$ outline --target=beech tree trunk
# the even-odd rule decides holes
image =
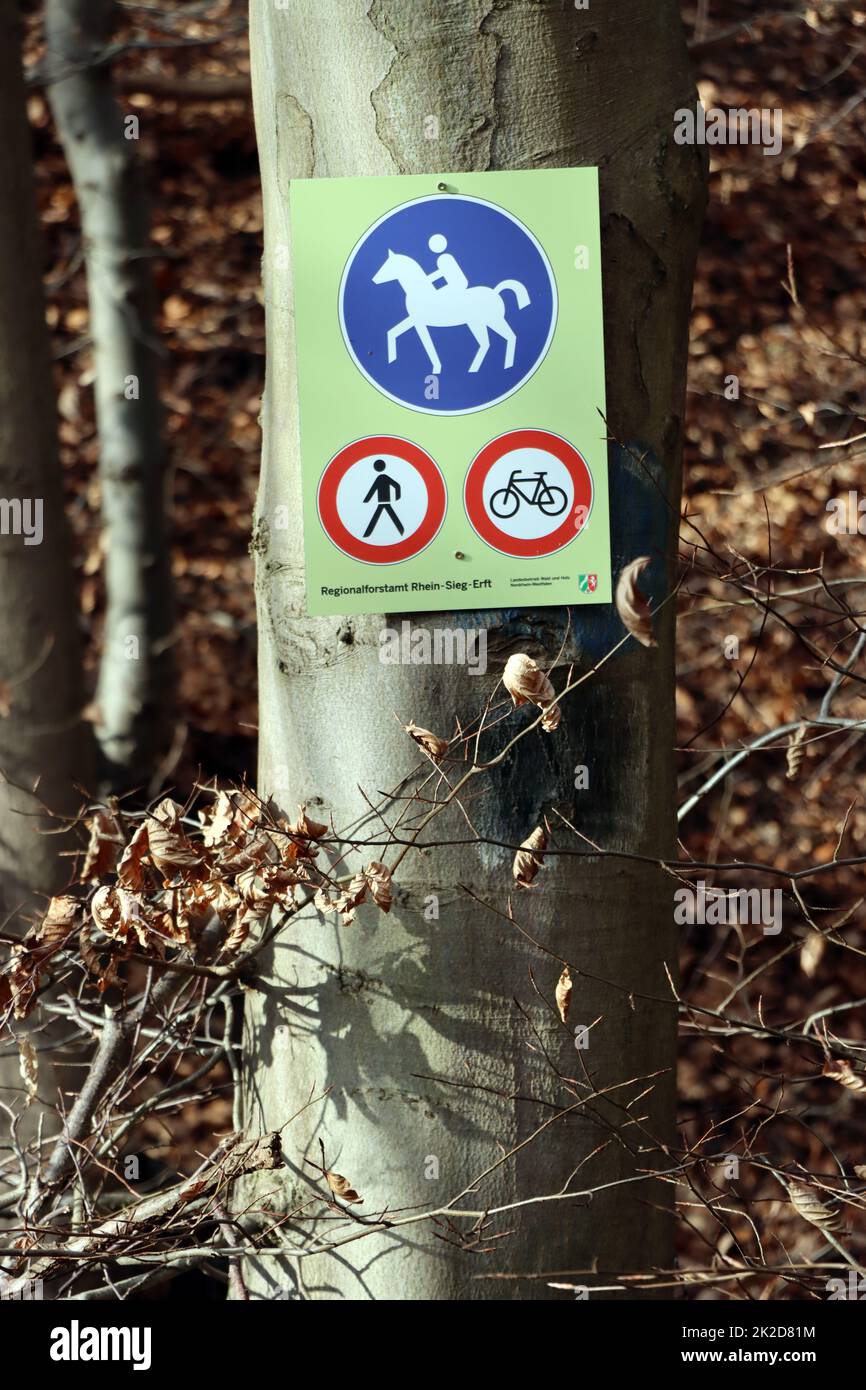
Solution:
[[[84,703],[78,618],[63,503],[61,471],[57,451],[55,406],[41,274],[41,241],[37,219],[17,17],[13,5],[0,15],[0,286],[0,495],[3,507],[0,541],[0,686],[0,911],[4,917],[20,908],[29,913],[69,877],[69,861],[58,856],[69,842],[54,833],[62,823],[50,817],[75,815],[86,793],[75,787],[92,788],[92,733],[82,716]]]
[[[63,817],[74,818],[93,785],[93,727],[82,718],[85,703],[76,597],[64,510],[62,478],[57,448],[55,403],[42,283],[41,240],[37,218],[16,6],[5,6],[0,13],[0,415],[0,701],[0,919],[4,932],[19,936],[70,878],[70,860],[60,855],[75,846],[72,833],[63,834]],[[57,1031],[52,1026],[33,1040],[39,1051],[39,1102],[28,1109],[17,1130],[18,1143],[30,1141],[41,1124],[46,1136],[56,1128],[57,1073]],[[8,1040],[0,1049],[0,1101],[21,1114],[22,1086],[17,1045]],[[9,1143],[9,1111],[0,1109],[0,1145]]]
[[[600,165],[612,532],[615,572],[639,554],[653,556],[647,587],[657,605],[671,589],[678,525],[688,310],[705,189],[701,152],[673,143],[674,111],[696,99],[676,0],[606,0],[583,11],[561,0],[360,0],[279,6],[252,1],[253,94],[264,192],[267,359],[262,476],[255,531],[260,632],[260,790],[292,812],[304,800],[316,818],[381,839],[381,824],[361,799],[396,786],[418,759],[392,712],[444,735],[479,711],[512,651],[525,650],[547,668],[560,689],[570,662],[587,669],[624,634],[611,606],[573,611],[569,638],[562,608],[412,616],[413,626],[486,628],[490,669],[483,680],[460,668],[380,665],[379,632],[397,617],[307,618],[305,608],[291,269],[285,270],[291,178]],[[662,1148],[673,1136],[676,1014],[663,966],[676,966],[671,879],[651,864],[599,856],[552,860],[532,893],[513,894],[510,850],[488,843],[409,854],[400,865],[392,913],[362,910],[353,928],[310,914],[286,930],[268,956],[266,992],[248,994],[246,1107],[250,1133],[283,1126],[288,1175],[280,1189],[271,1173],[256,1195],[275,1209],[294,1211],[322,1191],[318,1152],[364,1196],[364,1216],[444,1205],[487,1169],[494,1170],[457,1204],[472,1211],[528,1203],[492,1216],[488,1233],[508,1231],[488,1255],[466,1253],[445,1226],[421,1223],[363,1236],[333,1253],[246,1262],[253,1297],[416,1300],[570,1298],[547,1287],[549,1279],[572,1270],[575,1284],[609,1284],[607,1274],[670,1265],[673,1249],[672,1186],[635,1177],[643,1170],[674,1165]],[[656,857],[675,854],[673,615],[669,604],[657,622],[659,646],[651,651],[632,643],[564,703],[560,730],[523,739],[472,806],[473,822],[487,840],[515,846],[555,807],[600,847]],[[528,975],[551,1001],[559,968],[505,920],[481,908],[464,888],[504,910],[511,895],[516,919],[577,972],[570,1023],[592,1025],[588,1050],[577,1052]],[[505,1163],[494,1165],[572,1101],[554,1073],[585,1080],[582,1065],[613,1096],[555,1119]],[[452,810],[435,822],[434,840],[467,839],[463,816]],[[319,1241],[360,1231],[330,1215],[313,1228]],[[297,526],[275,529],[275,508],[287,504]],[[431,893],[439,898],[440,918],[428,922],[422,909]],[[605,1185],[590,1201],[555,1194]],[[575,790],[575,767],[588,766],[589,789]],[[564,831],[557,844],[587,850]]]
[[[113,0],[46,0],[48,95],[73,178],[80,211],[88,280],[91,336],[93,344],[102,515],[105,533],[106,616],[97,695],[97,732],[109,782],[121,786],[148,780],[155,760],[165,748],[173,705],[171,583],[164,495],[164,458],[158,384],[158,353],[154,325],[148,209],[136,159],[137,115],[126,118],[113,97],[110,66],[105,57],[116,10]]]

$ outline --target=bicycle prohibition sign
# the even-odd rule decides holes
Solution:
[[[474,530],[484,542],[502,554],[518,557],[541,557],[555,553],[574,541],[587,522],[592,507],[593,485],[589,469],[579,450],[558,435],[537,428],[510,431],[487,444],[472,461],[464,486],[464,507]]]

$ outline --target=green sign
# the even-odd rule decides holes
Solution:
[[[295,181],[292,185],[292,230],[308,612],[312,615],[610,602],[611,597],[598,188],[597,169],[578,169]]]

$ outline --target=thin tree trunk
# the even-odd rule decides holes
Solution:
[[[0,543],[0,915],[4,930],[18,936],[70,877],[70,861],[60,855],[74,846],[73,833],[59,834],[65,816],[74,819],[93,782],[94,748],[91,725],[83,720],[84,697],[78,615],[64,508],[62,478],[57,448],[55,404],[41,274],[41,241],[37,218],[16,6],[5,6],[0,14],[0,414],[0,496],[3,516]],[[28,1143],[41,1123],[45,1137],[56,1127],[57,1084],[62,1081],[49,1050],[57,1031],[51,1026],[39,1035],[39,1104],[31,1105],[17,1131],[18,1143]],[[17,1049],[7,1034],[0,1048],[0,1101],[20,1112],[23,1091]],[[9,1143],[8,1110],[0,1111],[0,1145]]]
[[[5,7],[0,22],[0,291],[0,495],[3,507],[0,540],[0,674],[3,715],[0,719],[0,890],[3,916],[21,906],[28,911],[69,878],[69,863],[58,855],[69,841],[46,832],[60,826],[43,809],[60,816],[75,815],[82,801],[82,791],[92,780],[92,735],[82,716],[84,704],[78,617],[63,503],[51,366],[41,278],[41,241],[37,222],[16,7]]]
[[[515,649],[553,665],[567,625],[562,609],[414,616],[414,626],[487,628],[490,671],[484,681],[459,668],[380,665],[380,618],[310,619],[305,614],[301,528],[275,528],[278,505],[301,517],[291,273],[283,268],[289,237],[289,178],[600,165],[607,381],[614,569],[642,553],[655,557],[648,584],[656,603],[670,590],[677,532],[688,307],[704,194],[701,154],[673,143],[674,110],[695,100],[676,0],[607,0],[585,12],[559,0],[344,1],[313,6],[292,0],[287,9],[252,3],[253,94],[264,190],[267,357],[263,467],[256,530],[261,661],[260,790],[283,802],[308,800],[316,817],[379,839],[382,826],[360,799],[394,787],[417,761],[392,712],[446,735],[477,711]],[[573,1188],[619,1183],[643,1169],[672,1163],[660,1148],[673,1137],[676,1015],[663,967],[676,961],[670,878],[649,864],[602,858],[556,860],[537,889],[513,900],[517,921],[578,971],[570,1023],[592,1025],[588,1051],[577,1052],[531,986],[529,968],[550,1000],[559,968],[506,921],[480,908],[463,887],[505,909],[511,887],[509,850],[464,845],[404,858],[394,908],[347,929],[313,918],[287,930],[269,959],[269,990],[249,997],[246,1110],[251,1133],[285,1124],[286,1186],[267,1183],[269,1205],[292,1210],[311,1199],[320,1137],[327,1160],[362,1193],[365,1214],[447,1202],[571,1100],[552,1071],[618,1088],[613,1098],[556,1120],[458,1203],[475,1211],[560,1193],[579,1166]],[[446,1226],[416,1225],[370,1236],[301,1262],[250,1261],[244,1277],[253,1297],[269,1297],[280,1284],[313,1299],[551,1298],[544,1272],[598,1270],[586,1283],[606,1283],[605,1273],[669,1265],[674,1244],[670,1186],[655,1180],[611,1187],[591,1200],[549,1200],[494,1216],[488,1232],[510,1231],[489,1256],[466,1254]],[[565,702],[560,730],[523,739],[471,809],[474,824],[489,840],[518,844],[554,807],[606,849],[663,857],[674,852],[673,616],[669,604],[658,624],[659,648],[628,647]],[[553,677],[559,688],[572,659],[584,670],[623,635],[610,607],[580,608]],[[453,811],[435,821],[435,839],[467,838],[466,820]],[[590,790],[574,789],[578,764],[589,766]],[[424,919],[428,894],[439,896],[439,920]],[[429,141],[430,116],[438,116],[439,140]],[[304,1110],[312,1088],[329,1095]]]
[[[165,744],[173,705],[171,583],[164,500],[164,459],[158,389],[158,352],[155,338],[147,206],[137,167],[135,126],[127,124],[112,92],[110,66],[93,60],[104,51],[110,36],[115,7],[113,0],[46,0],[48,94],[77,192],[85,246],[94,362],[102,511],[105,529],[106,612],[103,651],[97,692],[98,736],[111,781],[125,785],[147,776]]]

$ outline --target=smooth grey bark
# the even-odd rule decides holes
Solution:
[[[84,703],[78,616],[63,502],[52,375],[41,278],[41,243],[37,219],[17,20],[14,5],[0,15],[0,300],[0,673],[7,712],[0,719],[0,908],[3,917],[20,907],[29,912],[69,878],[69,861],[58,854],[70,847],[66,837],[44,833],[62,824],[43,812],[74,817],[84,797],[80,788],[92,787],[92,732],[82,717]],[[30,519],[31,541],[36,539],[37,502],[41,508],[41,541],[28,544],[19,527]]]
[[[19,936],[70,877],[70,860],[60,854],[75,847],[73,832],[61,833],[64,818],[74,819],[93,784],[94,748],[91,725],[82,718],[85,702],[77,603],[64,509],[62,477],[57,447],[54,391],[41,274],[41,251],[16,6],[4,6],[0,12],[0,417],[0,676],[4,712],[0,716],[0,922],[5,931]],[[18,1128],[18,1142],[28,1142],[41,1122],[46,1137],[57,1126],[53,1107],[60,1077],[48,1050],[56,1032],[50,1028],[40,1033],[39,1104],[32,1105]],[[22,1086],[16,1045],[7,1034],[0,1048],[0,1100],[20,1111]],[[0,1111],[0,1144],[8,1144],[8,1111]],[[27,544],[19,523],[25,524],[35,544]]]
[[[554,664],[567,626],[561,608],[413,616],[414,626],[487,628],[490,671],[482,680],[459,668],[379,665],[379,632],[400,619],[305,617],[302,534],[274,528],[277,506],[301,517],[291,271],[283,269],[289,238],[289,180],[304,177],[600,165],[605,322],[614,570],[641,553],[654,556],[648,587],[656,604],[670,591],[676,550],[688,311],[705,188],[701,152],[673,143],[674,111],[695,99],[676,0],[607,0],[584,11],[560,0],[351,0],[283,8],[251,0],[253,92],[264,193],[267,350],[263,467],[255,535],[260,633],[260,790],[289,809],[307,799],[315,816],[377,839],[382,827],[360,798],[396,786],[418,760],[391,712],[445,735],[477,711],[515,649]],[[581,1164],[573,1188],[615,1183],[668,1161],[658,1147],[673,1138],[676,1015],[663,969],[676,955],[670,878],[651,865],[605,858],[561,859],[547,869],[537,890],[513,897],[516,918],[578,971],[570,1022],[593,1027],[589,1050],[580,1054],[530,985],[528,967],[551,1000],[558,968],[505,921],[477,906],[460,884],[504,909],[511,889],[509,849],[466,845],[407,857],[398,869],[398,895],[390,916],[365,908],[349,930],[312,916],[289,928],[267,959],[266,991],[248,995],[246,1102],[249,1133],[290,1123],[282,1136],[289,1170],[281,1188],[268,1174],[268,1205],[292,1211],[312,1196],[320,1137],[328,1161],[363,1194],[365,1215],[446,1202],[569,1101],[550,1064],[580,1079],[582,1059],[598,1086],[621,1086],[615,1099],[556,1121],[459,1203],[480,1210],[558,1193]],[[611,1272],[669,1265],[673,1247],[670,1185],[652,1180],[609,1188],[591,1200],[538,1202],[493,1217],[491,1231],[511,1231],[488,1256],[466,1254],[422,1224],[371,1236],[301,1261],[249,1260],[245,1276],[255,1297],[272,1297],[279,1284],[308,1299],[551,1299],[545,1272],[597,1269],[590,1285]],[[488,839],[515,845],[555,807],[600,846],[654,856],[674,854],[673,615],[669,604],[658,622],[659,647],[651,652],[633,643],[565,703],[559,731],[525,738],[471,809],[474,823]],[[552,679],[560,688],[569,661],[585,669],[624,633],[610,607],[580,608]],[[466,838],[466,821],[455,810],[435,821],[433,839]],[[660,1069],[664,1074],[628,1116],[624,1108]],[[590,790],[574,790],[577,764],[589,767]],[[439,921],[424,920],[428,894],[440,898]],[[439,118],[439,140],[426,139],[431,114]],[[587,848],[561,833],[558,845]]]
[[[116,8],[112,0],[46,0],[47,91],[74,182],[80,210],[88,281],[105,550],[106,615],[97,696],[97,734],[111,783],[128,785],[152,774],[154,759],[164,751],[173,710],[171,577],[165,511],[165,468],[158,386],[159,354],[155,335],[148,210],[138,168],[136,142],[113,95],[110,68],[104,57]]]

